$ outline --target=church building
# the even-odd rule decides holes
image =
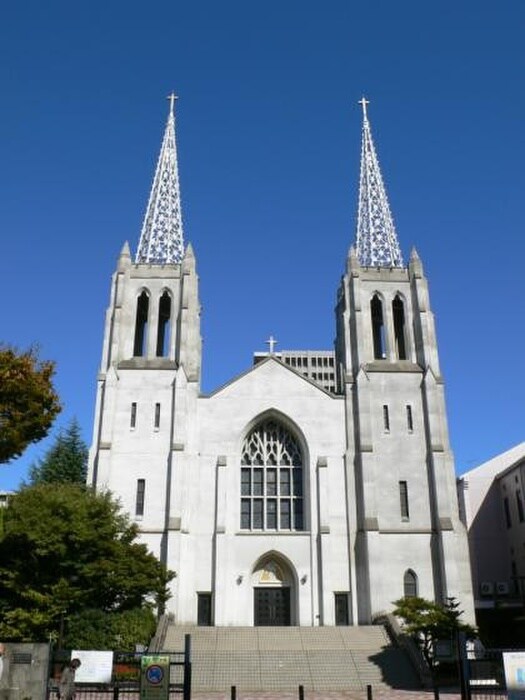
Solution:
[[[357,231],[336,296],[334,350],[296,350],[256,354],[252,368],[209,394],[200,387],[202,352],[199,287],[193,246],[184,243],[175,134],[174,95],[136,254],[132,259],[128,243],[123,246],[112,281],[99,376],[88,482],[98,490],[111,489],[140,529],[141,539],[175,574],[167,607],[177,623],[224,626],[290,625],[321,626],[368,624],[405,594],[444,602],[451,595],[459,600],[467,621],[474,622],[467,537],[458,513],[453,456],[449,444],[443,380],[440,370],[434,322],[423,264],[414,249],[405,266],[392,217],[372,137],[364,98]]]

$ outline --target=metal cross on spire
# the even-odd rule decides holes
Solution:
[[[371,267],[403,267],[403,260],[394,225],[373,141],[367,113],[367,106],[370,102],[363,97],[360,101],[363,111],[363,120],[357,229],[356,253],[361,265]]]
[[[170,104],[170,109],[160,153],[144,220],[135,263],[164,264],[180,263],[184,254],[184,248],[177,155],[175,133],[175,121],[174,104],[177,96],[172,92],[168,97]]]

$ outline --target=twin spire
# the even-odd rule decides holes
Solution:
[[[136,259],[136,263],[163,264],[169,264],[180,263],[184,255],[184,248],[178,168],[175,132],[175,123],[174,104],[176,97],[173,93],[169,97],[170,109],[160,153],[146,212],[141,233]]]
[[[176,97],[173,93],[169,96],[170,110],[140,238],[136,259],[136,263],[158,264],[180,264],[184,255],[184,247],[175,130],[174,104]],[[373,141],[367,114],[367,101],[364,97],[360,100],[363,110],[363,120],[356,246],[357,258],[363,267],[403,267],[403,261]]]
[[[367,114],[367,106],[368,102],[364,97],[360,100],[363,110],[363,121],[361,155],[359,195],[356,241],[356,251],[358,260],[362,266],[371,267],[403,267],[403,260],[394,225],[373,141]]]

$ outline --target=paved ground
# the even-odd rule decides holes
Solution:
[[[434,693],[419,690],[409,691],[386,689],[372,689],[372,700],[434,700]],[[367,690],[363,691],[343,691],[339,692],[321,691],[305,692],[304,700],[367,700]],[[254,693],[237,691],[237,700],[298,700],[298,692],[260,692]],[[230,700],[230,693],[192,693],[192,700]],[[461,694],[454,692],[442,691],[439,696],[444,700],[461,700]]]
[[[380,689],[372,689],[372,700],[435,700],[433,692]],[[367,700],[367,695],[366,691],[316,692],[305,692],[303,700]],[[298,692],[241,692],[237,690],[237,700],[298,700]],[[192,700],[231,700],[231,692],[215,692],[205,693],[197,692],[192,694]],[[76,700],[112,700],[112,693],[84,692],[80,690],[76,694]],[[459,693],[442,691],[439,696],[443,700],[462,700]],[[138,693],[119,693],[119,700],[138,700]],[[170,700],[182,700],[182,694],[171,694]],[[51,694],[51,700],[55,700],[56,696]],[[502,700],[507,696],[501,696]]]

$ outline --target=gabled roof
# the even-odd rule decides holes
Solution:
[[[276,364],[297,377],[302,381],[314,387],[320,392],[333,399],[341,399],[343,395],[336,395],[330,392],[313,380],[305,376],[294,368],[283,362],[273,355],[269,356],[243,372],[237,375],[224,384],[219,387],[208,394],[202,394],[202,398],[210,398],[218,394],[222,391],[250,374],[260,371],[262,367],[272,363]]]

